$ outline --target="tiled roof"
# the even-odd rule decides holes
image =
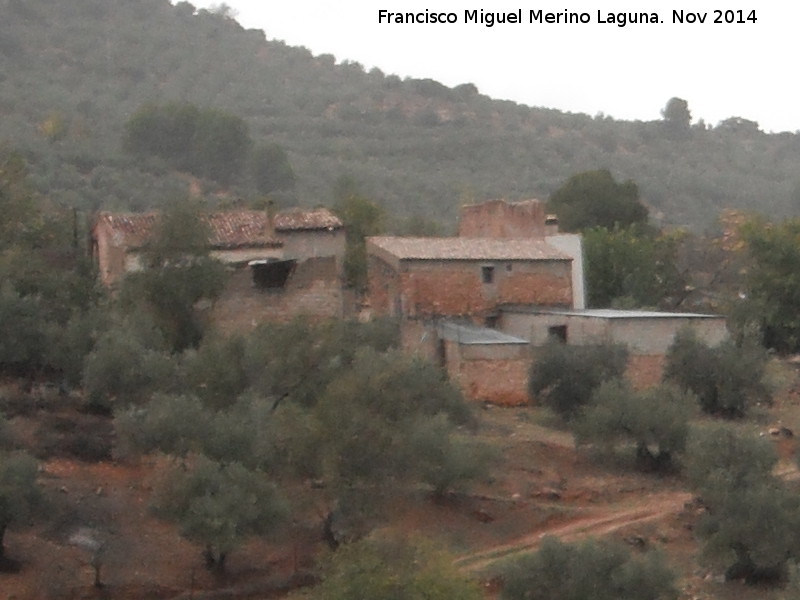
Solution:
[[[268,216],[264,211],[227,211],[229,212],[208,213],[204,218],[208,224],[212,233],[210,242],[213,248],[265,247],[277,247],[283,244],[271,235],[270,226]]]
[[[299,208],[293,208],[278,212],[274,218],[274,226],[276,231],[309,230],[331,230],[340,228],[344,225],[341,220],[326,208],[305,209]]]
[[[426,260],[572,260],[570,256],[554,248],[542,240],[532,239],[462,238],[458,237],[436,238],[420,238],[381,236],[367,238],[370,243],[399,259]]]
[[[209,241],[211,248],[228,249],[248,247],[279,247],[283,244],[270,234],[269,221],[265,211],[229,211],[205,214],[201,217],[209,227],[212,234]],[[139,248],[145,245],[152,236],[160,215],[154,212],[146,213],[118,213],[102,212],[97,217],[96,224],[104,224],[110,229],[114,245],[129,248]]]

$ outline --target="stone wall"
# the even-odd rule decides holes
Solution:
[[[656,355],[639,355],[631,354],[629,357],[626,372],[626,378],[636,390],[643,390],[658,385],[661,381],[666,361],[666,357],[662,354]]]
[[[528,375],[531,362],[529,346],[522,344],[462,344],[450,340],[444,341],[446,370],[451,380],[458,385],[466,397],[472,400],[507,406],[521,405],[528,402]]]
[[[307,316],[313,319],[342,318],[344,311],[344,295],[335,257],[321,257],[298,262],[283,288],[279,290],[263,290],[254,285],[250,268],[245,265],[238,266],[233,270],[223,293],[214,305],[211,318],[217,327],[226,332],[246,331],[263,322],[286,322],[297,316]]]

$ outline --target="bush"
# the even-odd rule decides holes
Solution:
[[[771,474],[777,459],[774,449],[768,440],[744,437],[724,426],[698,431],[692,438],[687,451],[689,480],[699,492],[707,508],[697,528],[698,535],[705,539],[704,553],[706,557],[725,568],[726,579],[744,579],[746,583],[777,582],[786,580],[788,558],[797,557],[800,549],[800,499],[786,488],[782,481]]]
[[[625,548],[616,544],[588,541],[578,545],[565,544],[552,537],[548,537],[543,542],[539,551],[511,562],[503,573],[504,586],[501,598],[507,600],[615,600],[623,599],[638,600],[675,600],[678,596],[674,574],[665,564],[660,554],[650,553],[641,558],[633,558]]]
[[[99,340],[95,348],[86,358],[83,380],[88,406],[92,409],[102,412],[109,412],[115,407],[145,401],[157,390],[168,388],[174,382],[175,368],[173,361],[168,354],[148,348],[125,328],[118,328],[107,333]]]
[[[248,469],[236,462],[224,464],[215,462],[200,455],[189,465],[174,468],[164,480],[156,497],[154,508],[159,515],[177,523],[181,530],[181,534],[204,545],[206,565],[220,572],[224,571],[228,554],[244,542],[247,537],[272,533],[284,519],[288,509],[265,473]]]
[[[674,469],[674,458],[684,450],[688,433],[688,422],[694,400],[693,396],[682,391],[675,386],[660,386],[641,393],[635,392],[623,381],[613,380],[602,384],[593,395],[592,402],[575,425],[575,435],[579,443],[592,443],[614,448],[623,445],[631,445],[635,448],[638,467],[645,470],[664,471]]]
[[[604,381],[621,378],[626,371],[628,351],[621,345],[613,345],[570,346],[556,342],[551,342],[543,348],[535,360],[530,372],[529,392],[532,397],[540,400],[564,419],[571,420],[578,416],[583,408],[590,400],[593,392]]]
[[[391,599],[396,600],[479,600],[483,597],[479,587],[459,573],[453,565],[452,557],[424,542],[412,543],[401,539],[372,537],[340,548],[327,566],[324,582],[311,594],[313,598],[328,600]]]
[[[698,340],[692,329],[685,329],[677,334],[674,342],[667,353],[664,380],[673,382],[696,395],[704,412],[728,418],[736,418],[744,416],[752,405],[759,401],[771,402],[771,394],[764,380],[768,356],[765,350],[750,338],[745,338],[739,346],[729,340],[716,347],[709,347]]]

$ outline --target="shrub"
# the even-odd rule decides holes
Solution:
[[[478,586],[458,572],[451,557],[426,542],[413,543],[405,540],[387,537],[372,537],[340,548],[329,563],[323,583],[313,592],[312,597],[327,600],[391,599],[396,600],[479,600],[483,597]]]
[[[575,434],[579,443],[591,443],[614,447],[631,444],[635,449],[638,466],[645,470],[665,471],[674,468],[674,457],[684,450],[688,433],[688,421],[694,401],[693,396],[684,392],[675,386],[660,386],[641,393],[634,392],[628,385],[618,379],[601,384],[592,397],[592,402],[575,425]]]
[[[695,394],[704,412],[728,418],[744,417],[751,405],[759,401],[771,402],[771,394],[764,381],[765,370],[768,359],[766,351],[750,338],[745,338],[740,345],[727,341],[716,347],[710,347],[698,340],[692,329],[685,329],[677,334],[674,342],[667,353],[664,380],[673,382]]]
[[[777,460],[774,449],[769,441],[739,435],[726,426],[701,430],[693,435],[687,450],[689,480],[699,492],[707,508],[698,525],[697,532],[705,540],[704,553],[707,558],[724,567],[726,579],[743,579],[748,583],[784,581],[787,575],[787,560],[797,556],[800,549],[800,538],[797,533],[800,526],[800,500],[771,472]]]
[[[555,341],[545,346],[535,360],[530,372],[529,392],[532,397],[539,399],[563,418],[569,420],[578,416],[582,409],[590,400],[593,392],[604,381],[620,378],[624,375],[627,364],[627,351],[623,346],[613,345],[569,346]]]
[[[625,548],[617,544],[588,541],[578,545],[565,544],[552,537],[548,537],[543,542],[539,551],[516,560],[509,564],[503,574],[504,585],[501,599],[506,600],[616,600],[623,598],[634,600],[664,600],[675,599],[679,596],[675,584],[675,576],[658,553],[650,553],[641,558],[633,558]]]

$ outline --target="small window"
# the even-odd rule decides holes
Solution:
[[[253,283],[256,288],[273,291],[279,291],[284,289],[297,261],[290,260],[264,259],[266,260],[258,260],[248,263],[251,269]]]
[[[493,314],[485,316],[484,323],[485,327],[492,329],[497,329],[499,322],[499,315]]]
[[[485,284],[492,284],[494,281],[494,266],[482,266],[481,269],[482,282]]]
[[[559,326],[552,326],[548,328],[548,335],[550,339],[563,343],[567,342],[567,325],[561,325]]]

